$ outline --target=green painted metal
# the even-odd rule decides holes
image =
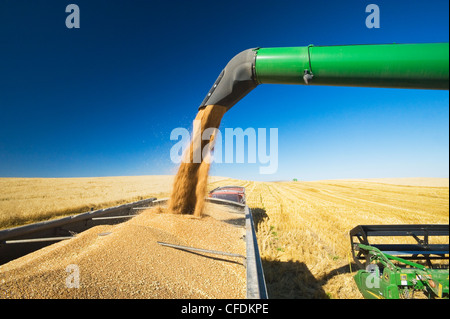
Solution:
[[[377,258],[382,259],[384,264],[392,269],[396,267],[391,261],[392,260],[397,261],[403,264],[417,268],[422,270],[426,269],[426,266],[407,260],[402,258],[385,253],[381,252],[378,248],[367,245],[362,244],[358,244],[359,248],[367,251],[371,251],[373,255],[377,256]]]
[[[414,298],[414,293],[423,292],[426,297],[431,298],[449,298],[449,269],[434,269],[384,253],[375,247],[367,245],[359,244],[360,249],[364,249],[370,253],[373,266],[372,271],[367,270],[359,270],[354,277],[355,282],[362,295],[367,299],[389,299]],[[400,263],[394,266],[393,260]]]
[[[308,84],[315,85],[371,87],[396,88],[427,89],[449,90],[449,43],[426,43],[424,44],[391,44],[324,46],[291,47],[279,48],[258,48],[255,64],[255,74],[257,83],[288,84],[306,84],[304,77],[305,73],[313,75]]]

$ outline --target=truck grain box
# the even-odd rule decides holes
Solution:
[[[258,283],[251,283],[253,287],[248,288],[248,278],[259,278],[249,273],[254,265],[247,265],[248,260],[255,260],[254,256],[247,259],[249,249],[247,237],[255,238],[249,230],[253,230],[249,211],[239,206],[217,204],[206,202],[203,217],[197,217],[187,214],[173,214],[167,212],[166,201],[159,201],[161,205],[142,210],[134,217],[119,224],[94,226],[70,239],[58,242],[0,266],[0,298],[197,298],[232,298],[261,297],[259,289],[253,290]]]

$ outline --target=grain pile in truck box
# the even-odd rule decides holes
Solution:
[[[204,216],[200,218],[189,215],[167,213],[165,209],[149,209],[128,221],[117,225],[96,226],[78,235],[72,239],[60,242],[0,266],[0,298],[171,298],[246,298],[246,278],[245,259],[239,257],[221,256],[200,252],[192,252],[159,245],[160,242],[234,253],[245,256],[244,230],[235,224],[244,224],[244,215],[236,214],[231,207],[206,203]],[[68,288],[75,286],[74,267],[78,269],[79,288]]]

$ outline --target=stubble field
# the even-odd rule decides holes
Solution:
[[[213,186],[235,184],[247,187],[247,204],[252,210],[256,222],[258,242],[262,259],[269,297],[274,298],[330,298],[349,299],[362,298],[352,278],[357,270],[351,259],[349,232],[353,227],[363,224],[449,224],[449,196],[448,179],[414,179],[402,180],[397,183],[414,185],[395,185],[394,179],[389,179],[387,184],[379,180],[373,181],[340,180],[309,182],[277,182],[223,181],[215,182]],[[418,186],[416,185],[438,185],[441,187]],[[448,243],[448,237],[443,239]]]
[[[449,223],[449,194],[448,179],[398,180],[342,180],[307,182],[257,182],[215,177],[210,179],[208,190],[223,185],[238,185],[246,187],[247,204],[252,210],[256,224],[258,241],[262,259],[269,298],[361,298],[352,277],[357,269],[350,259],[349,229],[361,224],[392,224],[425,223],[436,224]],[[109,206],[149,197],[163,198],[169,196],[173,179],[169,176],[143,176],[139,177],[119,177],[72,179],[0,179],[0,228],[16,226],[22,224]]]

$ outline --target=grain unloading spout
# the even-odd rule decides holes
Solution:
[[[230,108],[257,86],[261,84],[290,84],[340,86],[445,90],[449,90],[449,43],[423,43],[419,44],[391,44],[320,46],[265,48],[248,49],[236,55],[226,66],[222,71],[200,106],[200,109],[208,105],[221,105]]]
[[[208,105],[220,105],[225,106],[229,109],[258,85],[258,84],[255,80],[255,64],[257,49],[249,49],[237,54],[234,58],[233,57],[222,71],[200,106],[202,108]]]

